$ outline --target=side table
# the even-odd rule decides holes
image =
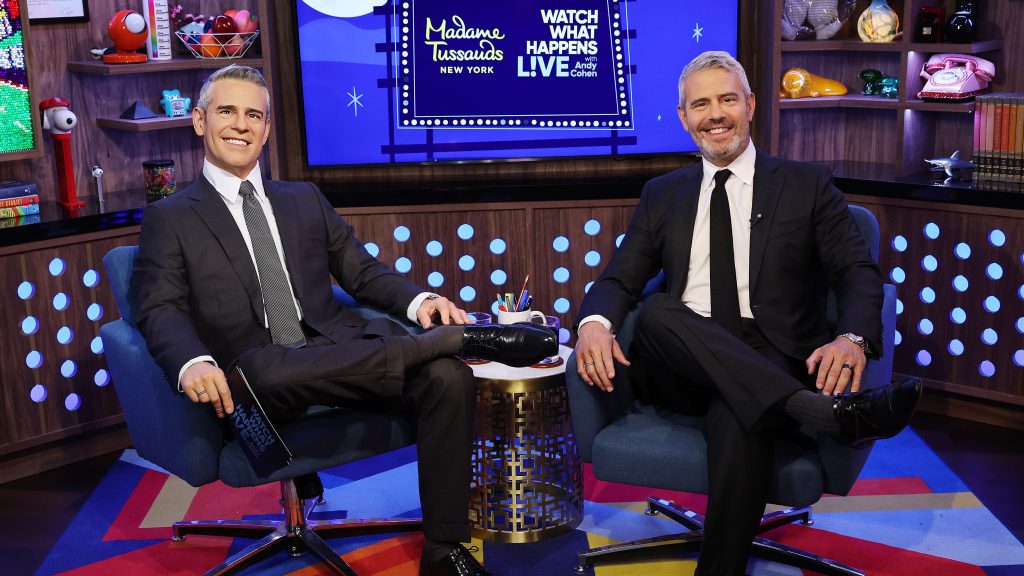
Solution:
[[[494,362],[472,366],[477,382],[477,417],[472,459],[472,488],[469,514],[474,537],[509,543],[531,542],[574,529],[581,522],[583,513],[582,465],[571,423],[565,380],[565,364],[571,351],[568,347],[560,346],[561,365],[548,368],[515,368]]]

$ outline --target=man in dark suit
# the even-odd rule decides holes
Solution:
[[[698,576],[744,575],[752,539],[770,488],[775,434],[803,422],[854,444],[894,435],[906,425],[920,395],[920,384],[900,384],[858,392],[867,360],[881,352],[881,277],[854,225],[846,203],[825,167],[775,158],[756,151],[748,133],[756,104],[742,66],[726,52],[705,52],[685,66],[679,82],[679,118],[701,150],[702,162],[648,181],[621,246],[584,299],[579,316],[576,353],[581,377],[589,384],[611,391],[616,362],[630,367],[640,399],[683,412],[704,412],[708,452],[710,492]],[[646,299],[638,315],[630,362],[612,336],[646,284],[660,269],[665,271],[666,291]],[[833,334],[826,324],[826,300],[829,287],[837,294],[838,322]]]
[[[406,407],[416,418],[420,492],[426,539],[420,573],[432,575],[487,574],[459,542],[470,541],[468,516],[470,447],[476,394],[471,371],[453,356],[461,354],[490,358],[514,365],[527,365],[557,352],[557,342],[550,330],[530,325],[495,327],[467,325],[467,314],[445,298],[425,291],[370,256],[353,232],[313,184],[264,180],[257,161],[270,129],[270,98],[264,79],[256,69],[233,65],[213,73],[203,87],[192,117],[195,130],[205,141],[204,172],[191,187],[145,209],[130,297],[139,310],[139,329],[170,383],[194,402],[210,404],[220,417],[234,410],[223,369],[240,366],[272,420],[286,420],[302,414],[313,404]],[[334,304],[331,277],[357,299],[432,329],[415,337],[387,319],[368,321]]]

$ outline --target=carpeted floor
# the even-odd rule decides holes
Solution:
[[[814,527],[790,525],[767,534],[770,538],[853,565],[874,576],[1024,576],[1024,547],[911,429],[896,438],[877,444],[852,494],[846,498],[827,497],[815,506]],[[278,514],[276,485],[234,490],[218,483],[195,489],[138,458],[130,449],[112,466],[35,574],[42,575],[200,574],[252,541],[193,536],[179,543],[169,541],[171,523],[181,519],[264,518]],[[497,576],[571,575],[578,549],[671,532],[677,528],[672,521],[642,514],[647,496],[659,494],[703,513],[704,497],[596,481],[587,470],[585,517],[576,531],[533,544],[500,544],[476,541],[478,558]],[[320,518],[417,516],[415,451],[409,448],[322,473],[327,501],[314,516]],[[330,541],[361,576],[411,576],[416,574],[421,533]],[[691,575],[696,562],[691,556],[627,565],[599,566],[595,576],[628,576]],[[277,554],[242,573],[248,575],[326,575],[307,558]],[[795,568],[754,560],[748,571],[753,576],[796,576],[804,573]]]

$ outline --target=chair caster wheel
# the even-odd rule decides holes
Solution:
[[[589,563],[583,562],[577,564],[574,568],[574,574],[581,576],[589,575],[592,571],[592,568]]]
[[[660,513],[659,512],[658,510],[654,508],[649,507],[645,510],[644,514],[647,516],[652,516],[650,517],[656,516]]]
[[[186,537],[183,534],[183,536],[171,535],[171,540],[175,542],[184,542]]]

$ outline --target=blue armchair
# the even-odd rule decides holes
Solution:
[[[232,573],[272,552],[283,549],[296,553],[310,551],[338,574],[356,576],[352,570],[321,538],[420,529],[422,520],[408,519],[312,521],[306,518],[321,498],[300,499],[293,478],[402,447],[414,441],[411,424],[397,415],[318,407],[296,420],[278,428],[281,436],[294,454],[291,464],[264,477],[254,473],[238,442],[233,440],[209,406],[194,403],[173,390],[149,353],[145,341],[134,325],[138,315],[127,299],[128,287],[138,247],[115,247],[103,259],[122,318],[104,325],[100,329],[109,368],[133,443],[141,456],[197,487],[219,479],[229,486],[241,487],[280,482],[284,521],[223,520],[178,522],[173,526],[174,540],[180,540],[189,534],[263,538],[209,571],[208,575]],[[359,306],[337,286],[334,293],[339,305],[349,306],[368,318],[384,313]]]
[[[566,373],[573,424],[583,461],[592,463],[595,476],[602,480],[702,494],[708,493],[707,457],[701,417],[685,416],[656,407],[635,402],[627,370],[617,370],[613,393],[602,392],[585,384],[577,374],[575,354],[569,360]],[[796,438],[780,438],[776,447],[774,480],[769,501],[791,508],[763,515],[759,533],[799,520],[811,524],[811,506],[826,493],[845,495],[850,491],[872,447],[850,448],[805,426]],[[577,573],[586,573],[595,561],[621,562],[634,555],[653,553],[657,548],[679,552],[699,551],[704,517],[664,499],[648,498],[647,514],[661,513],[683,525],[688,531],[678,534],[612,545],[580,552]],[[863,575],[857,569],[759,537],[754,539],[754,556],[834,575]],[[896,294],[894,285],[884,285],[883,324],[883,355],[879,361],[869,361],[861,386],[876,387],[891,382]],[[871,212],[859,206],[850,206],[856,225],[866,240],[873,259],[877,260],[879,236],[878,224]],[[628,351],[632,340],[636,310],[629,314],[615,336],[624,351]],[[661,274],[649,283],[644,295],[660,289]],[[830,297],[829,317],[834,319],[834,297]]]

